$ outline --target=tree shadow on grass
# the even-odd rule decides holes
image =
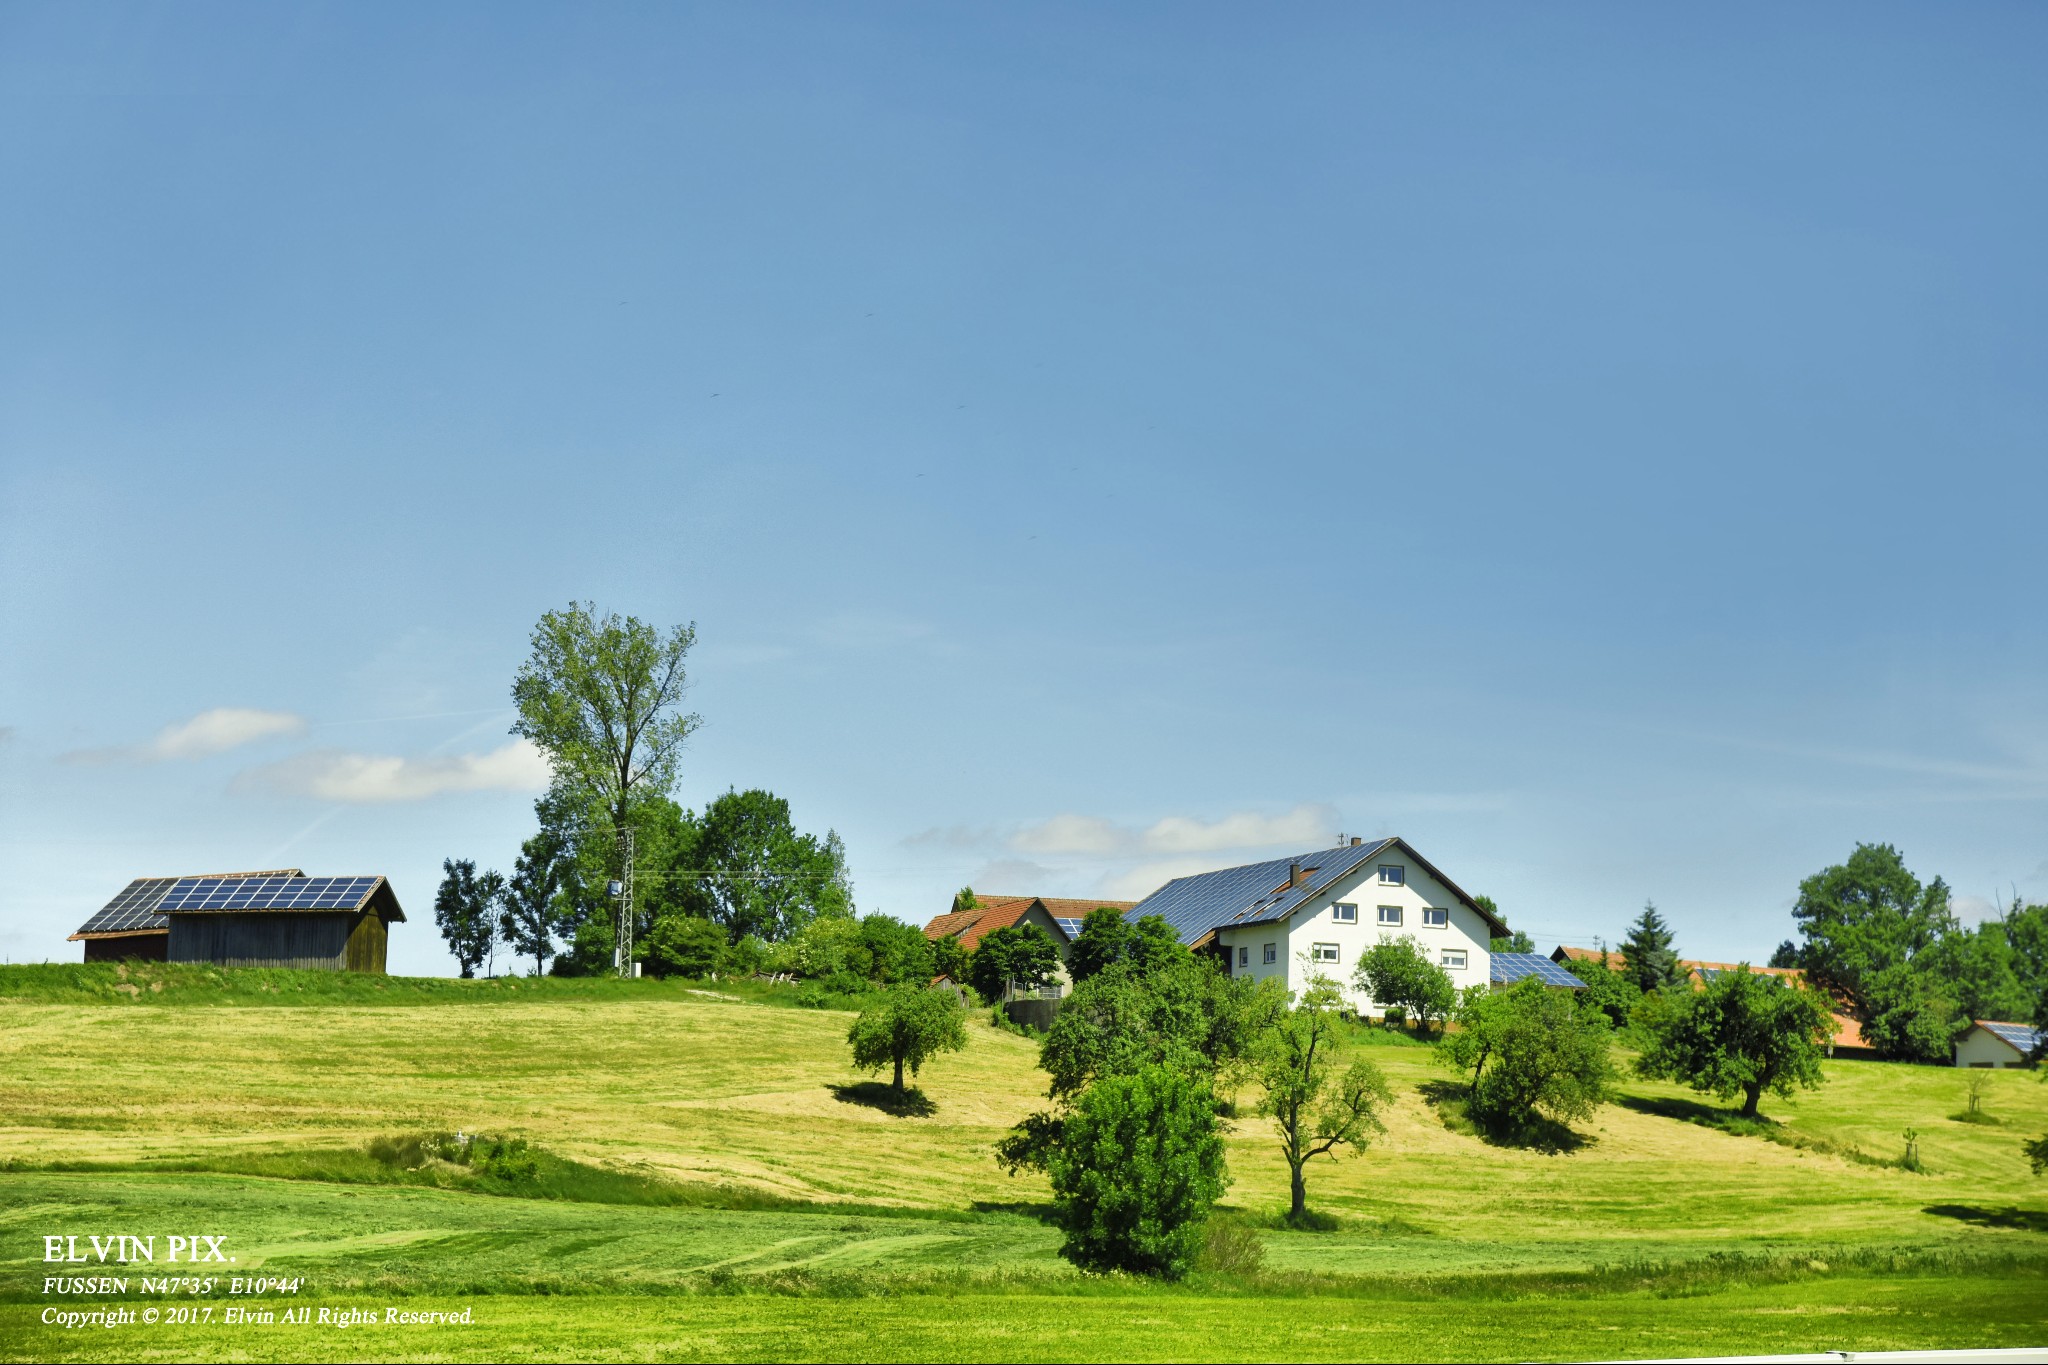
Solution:
[[[1477,1137],[1490,1145],[1532,1150],[1548,1155],[1570,1154],[1593,1144],[1598,1139],[1573,1129],[1567,1124],[1537,1113],[1514,1125],[1485,1121],[1469,1113],[1469,1085],[1444,1079],[1423,1082],[1417,1089],[1448,1130]]]
[[[1759,1115],[1755,1118],[1743,1118],[1738,1111],[1683,1097],[1652,1097],[1625,1095],[1615,1097],[1614,1103],[1639,1113],[1734,1131],[1775,1128],[1778,1121]]]
[[[936,1112],[936,1105],[917,1087],[909,1087],[899,1091],[892,1086],[877,1080],[844,1084],[827,1084],[827,1088],[839,1102],[868,1107],[895,1117],[932,1117]]]
[[[1960,1205],[1945,1204],[1926,1207],[1923,1212],[1931,1215],[1956,1219],[1979,1226],[2048,1233],[2048,1210],[2026,1210],[2011,1206],[1999,1209]]]

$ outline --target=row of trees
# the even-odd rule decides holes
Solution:
[[[1995,916],[1966,927],[1953,912],[1950,890],[1939,876],[1924,884],[1907,868],[1899,850],[1887,844],[1858,844],[1847,860],[1802,880],[1793,910],[1800,939],[1782,942],[1768,961],[1773,968],[1796,968],[1833,1003],[1857,1019],[1865,1043],[1883,1058],[1938,1063],[1950,1061],[1954,1039],[1977,1017],[2048,1024],[2048,906],[2024,904],[2017,896]],[[1655,1023],[1693,991],[1668,926],[1652,902],[1628,928],[1624,941],[1609,955],[1565,964],[1589,987],[1586,993],[1618,1027]]]

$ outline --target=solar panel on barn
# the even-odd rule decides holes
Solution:
[[[1546,956],[1532,953],[1497,953],[1490,954],[1490,975],[1493,983],[1505,985],[1532,977],[1547,985],[1582,990],[1586,984]]]
[[[389,923],[405,919],[388,882],[380,876],[315,877],[290,869],[266,872],[135,879],[70,937],[86,942],[86,961],[132,957],[238,965],[383,972]]]
[[[2040,1034],[2036,1029],[2020,1024],[1996,1021],[1979,1021],[1981,1027],[2016,1048],[2023,1054],[2031,1054],[2039,1042]]]

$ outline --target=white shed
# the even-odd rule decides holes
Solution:
[[[1955,1067],[2006,1068],[2023,1066],[2040,1042],[2040,1034],[2031,1026],[2011,1022],[1974,1020],[1970,1029],[1955,1042]]]

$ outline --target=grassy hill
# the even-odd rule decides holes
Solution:
[[[1311,1167],[1310,1203],[1339,1220],[1328,1234],[1281,1231],[1287,1172],[1260,1120],[1238,1119],[1230,1142],[1230,1214],[1262,1229],[1266,1272],[1166,1287],[1082,1278],[1057,1257],[1042,1181],[1002,1175],[989,1146],[1043,1094],[1032,1042],[976,1021],[968,1049],[925,1068],[929,1114],[900,1114],[846,1064],[846,1013],[787,1007],[792,993],[646,982],[408,982],[305,973],[59,967],[6,969],[0,984],[0,1315],[0,1358],[489,1358],[502,1356],[992,1358],[1505,1358],[2036,1343],[2048,1338],[2048,1183],[2031,1176],[2018,1143],[2048,1129],[2048,1088],[2021,1072],[1991,1075],[1983,1107],[1998,1123],[1959,1123],[1965,1078],[1954,1070],[1836,1062],[1823,1091],[1765,1105],[1774,1140],[1718,1130],[1713,1107],[1674,1087],[1630,1082],[1565,1155],[1496,1147],[1448,1127],[1426,1098],[1432,1054],[1357,1033],[1398,1093],[1387,1135],[1363,1156]],[[269,1347],[210,1323],[71,1333],[39,1325],[44,1234],[190,1229],[228,1235],[242,1266],[306,1277],[306,1304],[472,1305],[471,1327],[320,1329],[267,1325]],[[371,1145],[432,1132],[511,1134],[536,1145],[545,1170],[513,1181],[442,1163],[372,1158]],[[1914,1127],[1924,1172],[1895,1166]]]

